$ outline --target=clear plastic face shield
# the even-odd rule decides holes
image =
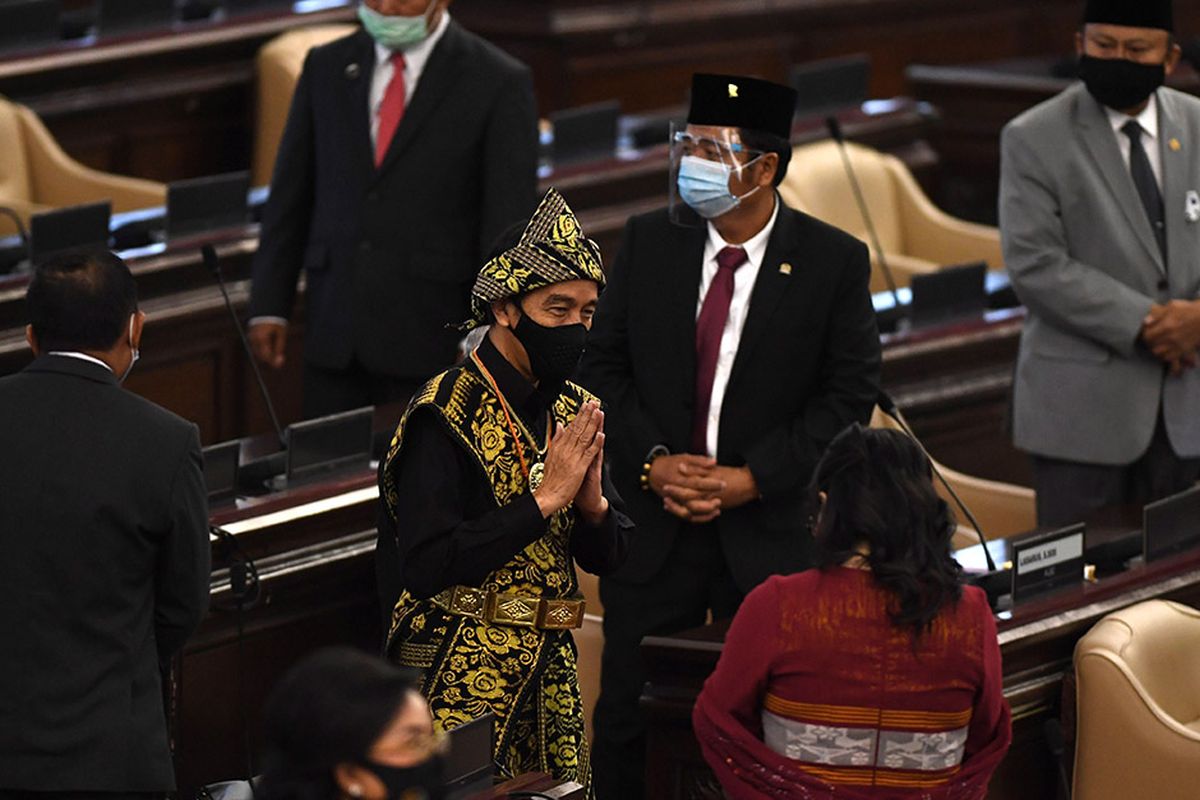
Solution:
[[[738,129],[726,127],[689,125],[682,128],[672,122],[670,137],[669,214],[673,223],[686,226],[699,226],[738,207],[743,200],[763,188],[751,179],[757,172],[749,169],[764,155],[763,151],[751,149],[742,144]]]

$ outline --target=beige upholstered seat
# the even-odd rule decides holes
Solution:
[[[1182,604],[1153,599],[1107,615],[1077,643],[1074,657],[1077,680],[1077,730],[1074,775],[1074,800],[1123,800],[1142,797],[1158,800],[1189,800],[1200,795],[1200,612]]]
[[[27,226],[30,214],[55,208],[110,199],[114,213],[164,204],[165,186],[157,182],[105,173],[80,164],[65,153],[34,112],[24,106],[0,97],[0,205],[14,209]],[[0,235],[11,235],[16,228],[6,216],[0,216]]]
[[[980,523],[988,539],[1001,538],[1033,530],[1036,526],[1035,492],[1030,488],[972,476],[937,463],[939,469]],[[871,426],[899,430],[899,425],[876,407],[871,420]],[[974,531],[961,526],[955,540],[958,546],[977,543]],[[936,490],[955,510],[956,515],[962,516],[942,484],[935,479]]]
[[[273,39],[261,48],[257,57],[257,100],[255,140],[252,171],[252,185],[259,186],[269,184],[279,143],[283,133],[293,93],[310,49],[348,35],[357,28],[353,24],[338,24],[306,27],[287,32]]]
[[[935,271],[941,267],[983,260],[993,269],[1002,269],[1003,263],[998,230],[956,219],[937,209],[922,191],[909,171],[898,158],[849,142],[846,146],[890,267],[899,286],[907,286],[913,275]],[[795,148],[788,174],[778,191],[788,204],[849,232],[865,241],[870,241],[835,142],[825,141]],[[888,287],[873,254],[872,291],[883,291]]]
[[[589,740],[594,740],[592,733],[592,721],[595,704],[599,695],[601,662],[604,638],[602,629],[603,609],[600,602],[598,577],[577,569],[580,590],[586,601],[584,622],[582,627],[573,631],[578,653],[578,666],[581,694]]]

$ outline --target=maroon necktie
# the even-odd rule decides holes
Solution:
[[[728,317],[734,289],[735,271],[747,261],[747,254],[742,247],[727,246],[717,253],[718,270],[712,281],[704,300],[696,325],[696,385],[695,408],[692,435],[692,451],[697,454],[706,454],[706,446],[709,410],[716,368],[720,352],[721,340]]]
[[[401,51],[395,51],[391,57],[393,74],[386,88],[378,113],[378,124],[376,133],[375,164],[377,168],[382,164],[405,110],[405,98],[406,88],[404,76],[405,59]]]

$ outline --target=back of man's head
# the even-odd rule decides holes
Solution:
[[[48,259],[37,267],[28,289],[26,299],[29,320],[40,351],[108,351],[127,333],[131,315],[137,311],[136,285],[128,267],[122,259],[109,251],[96,249],[66,253]]]

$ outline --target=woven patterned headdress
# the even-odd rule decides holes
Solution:
[[[471,318],[459,326],[464,332],[484,323],[491,304],[509,297],[522,295],[553,284],[582,279],[595,281],[602,290],[606,282],[598,246],[585,235],[576,217],[557,190],[551,187],[541,202],[516,246],[498,255],[481,268],[471,292]]]

